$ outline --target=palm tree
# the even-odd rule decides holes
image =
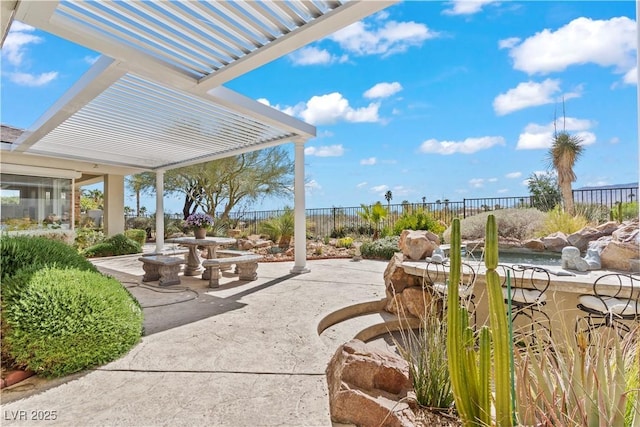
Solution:
[[[549,164],[556,170],[558,177],[558,184],[560,188],[565,209],[568,214],[574,215],[574,207],[572,189],[572,182],[576,181],[576,176],[573,170],[575,163],[582,154],[584,150],[582,143],[582,139],[563,130],[560,132],[556,132],[553,138],[553,142],[548,154]]]
[[[362,211],[357,212],[359,216],[369,223],[372,227],[374,231],[373,240],[377,240],[379,235],[379,227],[381,222],[387,217],[388,211],[384,208],[380,202],[378,202],[372,206],[368,206],[364,204],[361,204]]]
[[[387,202],[388,206],[389,209],[390,207],[390,203],[392,199],[392,192],[389,190],[388,189],[384,196]]]

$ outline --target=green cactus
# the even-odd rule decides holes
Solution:
[[[485,245],[485,260],[490,318],[490,327],[484,326],[479,331],[479,349],[475,350],[473,330],[469,326],[469,315],[466,308],[460,304],[458,286],[461,267],[461,243],[459,218],[453,220],[451,238],[451,254],[450,287],[448,291],[448,305],[447,318],[448,326],[447,345],[448,363],[454,397],[459,415],[465,426],[487,426],[492,425],[491,413],[495,414],[494,424],[498,426],[513,426],[511,379],[511,346],[505,304],[502,297],[500,279],[495,269],[498,263],[497,229],[494,215],[490,215],[487,222]],[[491,398],[491,384],[494,384],[495,398]],[[492,400],[495,406],[492,411]]]

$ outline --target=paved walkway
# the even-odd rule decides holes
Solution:
[[[107,365],[62,381],[41,383],[29,394],[27,385],[3,391],[2,425],[131,426],[331,426],[324,368],[338,346],[353,337],[357,330],[335,327],[318,337],[316,329],[319,321],[330,312],[345,306],[384,297],[383,271],[388,263],[380,261],[325,260],[308,262],[310,274],[290,275],[292,262],[259,264],[257,282],[241,282],[226,272],[219,289],[208,289],[207,282],[197,278],[183,278],[180,285],[160,289],[141,284],[142,268],[136,256],[99,260],[95,262],[101,270],[120,279],[143,304],[145,315],[145,335],[140,343],[122,358]],[[46,414],[55,410],[56,421],[36,421],[33,416]]]

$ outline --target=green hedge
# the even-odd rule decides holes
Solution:
[[[73,269],[63,269],[47,267],[31,274],[20,273],[8,279],[3,297],[2,323],[8,327],[3,338],[3,349],[18,363],[43,376],[52,377],[65,375],[112,361],[130,350],[139,340],[142,334],[142,311],[138,303],[124,287],[116,280],[96,272]]]
[[[126,237],[137,242],[138,243],[143,247],[146,242],[147,233],[145,230],[141,229],[129,229],[124,232],[125,237]]]
[[[141,253],[142,249],[141,245],[137,242],[126,237],[122,234],[118,234],[107,238],[102,242],[85,249],[82,253],[85,257],[101,257],[123,255]]]
[[[97,271],[96,267],[83,257],[72,247],[62,242],[48,239],[43,237],[27,236],[7,236],[5,235],[0,238],[0,264],[1,272],[0,276],[3,283],[6,277],[14,275],[20,270],[24,268],[31,270],[36,270],[47,266],[70,267],[82,270]]]

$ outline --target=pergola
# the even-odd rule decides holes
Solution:
[[[295,144],[294,208],[295,212],[295,262],[292,273],[306,272],[306,246],[304,186],[304,143],[316,134],[315,127],[226,88],[221,85],[233,79],[391,5],[399,0],[353,1],[335,0],[188,1],[112,0],[78,1],[2,0],[0,9],[2,44],[14,19],[101,53],[101,57],[82,78],[12,145],[11,151],[111,165],[156,172],[157,197],[156,206],[156,230],[164,230],[163,185],[164,171],[290,142]],[[157,233],[156,250],[162,252],[164,245],[163,233]]]

